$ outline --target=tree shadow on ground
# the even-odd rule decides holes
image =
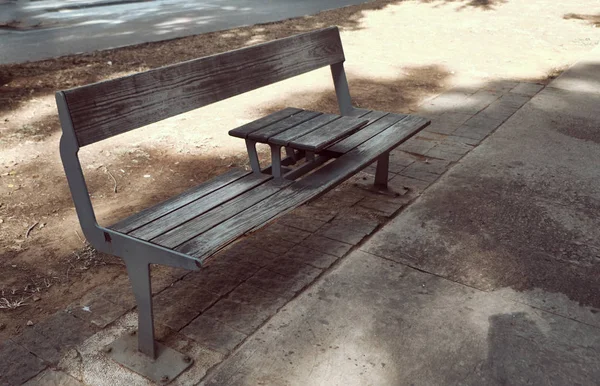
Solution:
[[[566,20],[580,20],[588,22],[591,25],[596,27],[600,27],[600,14],[594,15],[577,14],[573,13],[568,13],[570,14],[566,14],[562,17]]]
[[[460,11],[469,8],[474,8],[489,11],[493,10],[497,7],[508,2],[508,0],[420,0],[421,2],[435,4],[439,6],[445,3],[450,3],[463,4],[456,10]]]

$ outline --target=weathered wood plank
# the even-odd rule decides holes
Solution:
[[[229,135],[236,137],[243,138],[247,138],[248,134],[252,132],[260,129],[264,127],[280,121],[302,111],[301,109],[293,108],[288,107],[288,108],[279,111],[246,124],[242,126],[236,128],[229,131]]]
[[[368,121],[362,118],[358,118],[347,116],[343,116],[338,119],[296,139],[290,141],[290,146],[297,149],[314,152],[318,152],[327,146],[337,141],[345,136],[349,135],[363,127]]]
[[[200,235],[193,238],[176,248],[180,252],[188,254],[202,260],[210,256],[243,234],[263,226],[269,221],[280,216],[328,191],[370,164],[379,156],[393,149],[408,139],[430,123],[423,118],[410,116],[392,125],[382,132],[306,177],[245,210]]]
[[[276,135],[287,130],[294,130],[294,127],[298,125],[322,114],[321,112],[307,111],[302,111],[290,117],[255,131],[248,134],[248,138],[257,142],[266,143],[269,137]]]
[[[271,180],[217,207],[204,214],[193,219],[151,240],[154,243],[169,248],[174,248],[183,243],[203,233],[272,195],[289,185],[290,181],[283,182]]]
[[[165,215],[129,233],[131,236],[145,240],[149,240],[166,232],[189,220],[202,214],[213,208],[214,208],[263,183],[272,178],[271,176],[252,173],[238,180],[234,183],[228,185],[205,196],[200,200],[196,200]]]
[[[165,201],[141,211],[115,224],[109,226],[109,228],[124,233],[128,233],[146,224],[210,193],[223,187],[251,173],[240,169],[234,169],[213,179],[199,185]]]
[[[295,139],[311,132],[319,128],[324,125],[333,121],[339,118],[339,115],[329,114],[323,114],[316,117],[293,128],[293,130],[288,130],[271,137],[268,139],[268,143],[283,146],[288,146],[290,142]]]
[[[401,114],[387,114],[355,133],[327,148],[326,147],[326,152],[333,156],[338,156],[341,154],[345,153],[358,146],[362,143],[376,135],[390,126],[403,119],[408,116]],[[367,116],[363,117],[367,119]]]
[[[198,59],[65,91],[66,98],[79,146],[86,145],[240,94],[325,66],[345,61],[337,27],[332,27],[220,54]]]

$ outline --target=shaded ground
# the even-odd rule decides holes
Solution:
[[[87,253],[76,231],[78,227],[57,152],[59,128],[52,95],[54,91],[248,45],[334,24],[341,26],[352,93],[357,105],[395,112],[413,111],[423,100],[453,86],[483,84],[504,79],[544,81],[575,60],[600,40],[600,32],[585,21],[564,19],[564,13],[594,14],[595,1],[553,3],[520,1],[496,2],[490,8],[481,2],[459,1],[451,2],[375,1],[367,4],[294,20],[79,56],[73,56],[15,66],[0,66],[0,263],[2,296],[13,304],[24,298],[25,304],[14,310],[0,310],[0,322],[8,325],[0,333],[2,338],[18,333],[28,320],[36,321],[64,306],[99,283],[108,281],[122,272],[122,266],[110,258]],[[93,200],[101,222],[106,224],[218,174],[234,165],[245,165],[243,143],[227,136],[227,130],[282,106],[292,106],[335,112],[335,101],[327,68],[319,71],[223,102],[83,149],[81,155]]]

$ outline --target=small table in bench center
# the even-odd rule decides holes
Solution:
[[[305,157],[307,161],[313,162],[316,154],[321,152],[334,143],[353,134],[370,122],[370,120],[356,117],[322,113],[294,108],[288,108],[229,131],[229,135],[245,139],[252,169],[256,173],[262,173],[256,150],[256,142],[270,145],[272,158],[271,173],[275,178],[283,178],[281,154],[281,148],[284,147],[289,158],[288,162],[294,163],[300,158]]]

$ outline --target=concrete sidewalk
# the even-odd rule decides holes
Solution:
[[[588,58],[572,68],[538,94],[410,206],[325,277],[288,305],[207,378],[204,384],[227,385],[267,384],[272,385],[526,385],[597,385],[600,378],[600,270],[600,221],[598,217],[600,206],[600,49],[596,49]],[[434,115],[444,112],[435,103],[429,105]]]

